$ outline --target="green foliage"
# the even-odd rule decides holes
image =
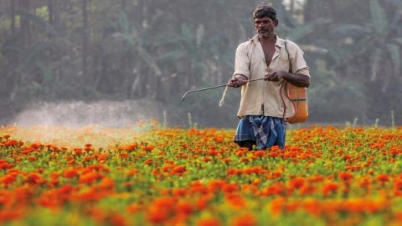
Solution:
[[[32,22],[40,27],[45,30],[45,32],[56,36],[60,36],[59,32],[43,18],[43,16],[44,15],[40,16],[23,11],[22,11],[18,13],[20,15],[22,19],[26,19],[32,21]],[[39,12],[41,12],[40,10]]]

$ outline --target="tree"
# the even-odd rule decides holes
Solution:
[[[351,75],[355,76],[356,81],[362,81],[364,85],[363,93],[366,97],[368,101],[368,109],[364,109],[365,114],[362,117],[373,120],[381,115],[385,115],[392,110],[400,109],[399,105],[393,105],[393,99],[400,99],[402,96],[396,89],[395,84],[401,84],[401,60],[402,48],[401,27],[402,9],[401,4],[394,2],[394,8],[391,12],[386,14],[383,7],[379,4],[378,0],[370,0],[370,12],[371,18],[360,24],[335,24],[332,34],[333,41],[332,50],[334,50],[332,55],[336,62],[335,70],[340,72],[341,75],[349,76]],[[393,84],[392,89],[390,84]]]

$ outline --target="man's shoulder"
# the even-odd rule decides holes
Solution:
[[[252,39],[249,39],[249,40],[242,42],[237,46],[246,46],[254,44],[253,43]]]
[[[297,47],[298,49],[299,45],[297,43],[291,40],[287,39],[280,39],[284,44],[285,42],[288,47]]]
[[[294,51],[303,51],[297,43],[291,40],[287,39],[282,39],[284,44],[286,44],[286,46],[288,49],[288,50],[293,52]]]
[[[254,37],[252,38],[251,38],[248,40],[243,42],[238,45],[238,48],[248,48],[255,45],[256,43],[256,38]]]

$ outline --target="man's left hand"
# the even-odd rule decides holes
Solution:
[[[273,72],[268,74],[264,76],[264,80],[266,81],[270,81],[277,82],[284,78],[288,73],[289,72],[281,71],[275,71]]]

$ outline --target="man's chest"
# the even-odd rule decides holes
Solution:
[[[262,50],[265,62],[268,67],[271,63],[276,52],[275,45],[273,44],[265,44],[267,45],[262,45]]]

